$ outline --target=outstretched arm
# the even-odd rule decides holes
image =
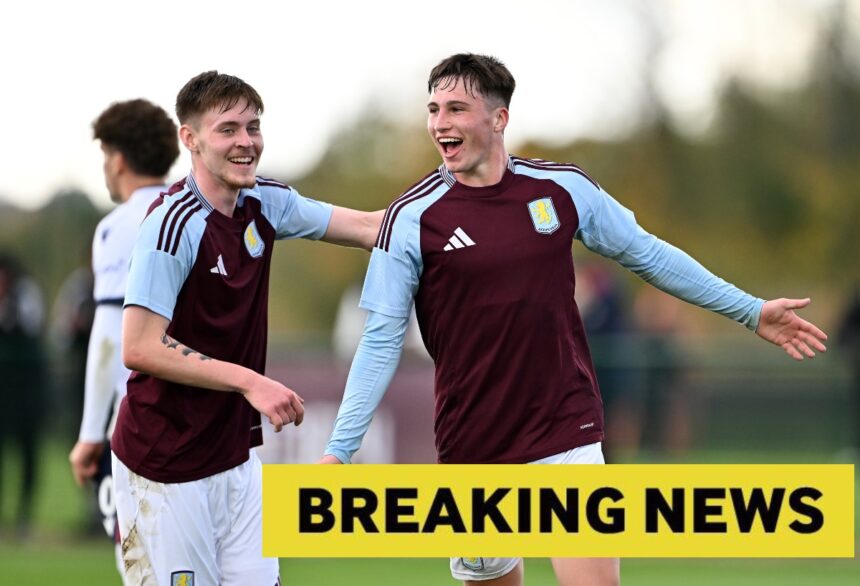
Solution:
[[[615,260],[650,284],[685,301],[730,318],[757,332],[760,337],[781,347],[794,359],[801,360],[826,350],[822,342],[828,337],[817,327],[797,316],[794,310],[807,306],[810,300],[779,299],[768,301],[754,297],[713,274],[685,252],[650,234],[636,223],[634,215],[604,192],[586,183],[574,194],[585,213],[577,235],[589,249]]]
[[[826,348],[822,342],[827,339],[826,334],[813,324],[799,317],[794,310],[805,307],[810,303],[810,299],[778,299],[767,301],[759,300],[715,276],[684,252],[650,235],[639,235],[640,248],[633,246],[623,254],[621,262],[645,280],[657,287],[684,300],[736,320],[754,330],[762,338],[780,347],[795,360],[803,360],[804,355],[810,358],[814,357],[816,352],[825,352]],[[631,255],[637,257],[636,262],[630,262]]]
[[[174,339],[166,333],[169,323],[167,319],[143,307],[132,305],[125,308],[123,316],[123,361],[128,368],[177,383],[218,391],[237,392],[243,395],[254,408],[267,417],[278,432],[287,423],[300,424],[303,418],[303,400],[295,392],[276,381],[240,365],[208,357]]]
[[[329,224],[322,240],[330,243],[361,248],[370,251],[374,246],[384,214],[384,210],[372,212],[365,212],[342,207],[334,206]]]
[[[734,286],[715,276],[684,252],[640,230],[633,244],[621,257],[620,262],[651,284],[686,301],[731,318],[754,330],[762,338],[780,347],[795,360],[803,360],[804,355],[810,358],[815,357],[815,351],[823,352],[827,349],[822,342],[827,339],[826,334],[814,325],[798,316],[794,310],[805,307],[810,303],[810,299],[778,299],[767,301],[756,299]]]
[[[795,310],[803,308],[810,304],[810,299],[789,299],[781,298],[767,301],[763,306],[756,333],[762,338],[782,348],[789,356],[799,361],[804,359],[804,355],[810,358],[815,357],[815,350],[822,352],[827,351],[822,341],[827,340],[827,335],[813,324],[803,319],[796,314]]]

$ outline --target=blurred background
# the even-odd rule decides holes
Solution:
[[[830,334],[828,354],[797,364],[738,325],[652,290],[622,269],[574,244],[578,303],[585,318],[607,412],[606,455],[611,462],[857,463],[860,455],[860,0],[535,1],[418,5],[381,1],[253,8],[225,2],[73,3],[31,2],[4,16],[0,97],[7,136],[0,148],[0,586],[52,579],[65,584],[115,584],[111,549],[101,535],[91,492],[76,488],[66,460],[80,425],[85,354],[92,312],[89,248],[97,221],[112,208],[101,175],[102,154],[92,137],[91,122],[110,102],[144,96],[171,111],[176,92],[189,77],[213,68],[240,76],[258,89],[266,104],[263,125],[266,146],[259,173],[287,182],[308,196],[360,209],[380,209],[439,164],[425,131],[426,75],[439,60],[461,50],[493,54],[506,62],[517,80],[507,141],[513,155],[576,163],[636,214],[640,225],[693,255],[714,272],[759,297],[811,297],[814,303],[802,314]],[[318,243],[292,241],[278,245],[271,277],[269,372],[306,398],[306,424],[269,437],[261,455],[269,462],[313,462],[328,438],[363,321],[357,302],[368,255]],[[414,330],[403,361],[358,458],[365,462],[432,462],[432,367]],[[622,569],[626,584],[860,584],[860,568],[855,560],[629,560]],[[293,584],[453,584],[443,561],[283,561],[282,579]],[[552,583],[548,564],[530,564],[528,584]],[[178,180],[191,168],[184,153],[169,177]]]

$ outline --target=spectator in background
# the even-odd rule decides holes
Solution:
[[[52,352],[52,383],[50,387],[53,391],[51,404],[60,409],[63,415],[59,423],[62,437],[66,440],[74,431],[74,427],[80,419],[84,395],[84,386],[88,343],[93,322],[95,307],[93,300],[93,274],[88,266],[79,266],[66,276],[60,286],[52,307],[50,325],[50,348]]]
[[[0,253],[0,378],[3,382],[0,394],[0,490],[3,486],[3,467],[10,460],[4,453],[4,447],[8,442],[20,452],[21,480],[15,521],[18,535],[23,537],[28,534],[31,522],[38,470],[39,427],[37,420],[43,410],[45,377],[45,363],[41,337],[44,313],[41,293],[37,285],[24,272],[17,261],[9,255]]]
[[[860,456],[860,283],[855,288],[851,297],[842,315],[837,341],[845,356],[851,369],[852,379],[850,392],[851,409],[852,415],[850,419],[852,430],[853,449],[855,453],[855,457]]]
[[[641,405],[643,440],[674,457],[681,457],[689,447],[692,433],[691,420],[691,404],[693,397],[684,386],[685,359],[679,336],[683,328],[681,317],[682,307],[670,295],[651,287],[640,287],[633,301],[633,312],[638,338],[639,380],[643,401]]]
[[[641,386],[633,369],[636,364],[637,357],[631,350],[632,327],[629,309],[625,301],[615,270],[607,264],[592,261],[584,264],[577,274],[575,296],[588,337],[596,376],[607,415],[607,428],[604,449],[607,462],[614,463],[633,460],[638,453],[642,429],[642,410],[644,406]]]

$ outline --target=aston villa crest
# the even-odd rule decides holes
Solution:
[[[251,256],[255,258],[261,257],[265,248],[265,244],[258,231],[254,220],[246,228],[244,234],[244,241],[246,248]]]
[[[560,226],[560,222],[553,204],[551,197],[543,197],[532,201],[527,204],[534,227],[537,232],[543,234],[549,234],[555,232]]]
[[[171,573],[171,586],[194,586],[195,582],[194,577],[194,572],[190,571],[178,571]]]

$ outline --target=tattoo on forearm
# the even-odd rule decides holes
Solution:
[[[161,341],[165,345],[170,349],[174,349],[179,346],[179,342],[171,338],[170,338],[166,333],[162,335]]]
[[[161,338],[161,342],[169,349],[179,349],[183,356],[189,356],[193,354],[197,354],[200,360],[211,360],[211,358],[183,345],[176,340],[164,333]]]

